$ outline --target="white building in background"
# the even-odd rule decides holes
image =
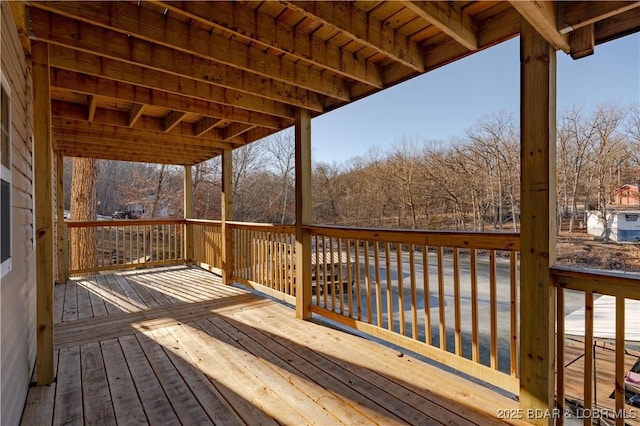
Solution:
[[[604,239],[608,236],[608,240],[620,242],[625,241],[640,241],[640,210],[629,210],[627,211],[612,211],[607,214],[606,227],[605,232],[605,221],[600,211],[587,211],[587,233],[596,237]]]

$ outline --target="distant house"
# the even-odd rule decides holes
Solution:
[[[615,190],[615,204],[621,206],[639,206],[638,189],[638,185],[632,185],[626,184]]]
[[[607,214],[606,226],[601,212],[597,211],[587,211],[587,233],[599,238],[603,238],[608,237],[608,240],[620,242],[625,241],[640,241],[640,210],[629,210],[625,211],[615,211]]]

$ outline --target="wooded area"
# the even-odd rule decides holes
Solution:
[[[410,229],[442,229],[461,230],[518,229],[520,158],[517,118],[505,112],[497,112],[480,119],[452,141],[420,141],[413,137],[401,137],[384,149],[375,147],[362,156],[329,163],[313,161],[313,210],[315,223]],[[585,206],[605,212],[617,188],[625,184],[637,184],[640,179],[640,105],[622,106],[606,102],[589,111],[580,106],[561,112],[558,118],[557,158],[558,210],[565,220],[565,227],[577,227],[582,218],[571,220]],[[233,151],[233,170],[234,214],[237,221],[276,223],[293,223],[295,198],[293,188],[294,140],[292,131],[286,131]],[[146,201],[148,215],[182,217],[182,167],[100,160],[97,190],[98,214],[111,215],[120,205]],[[198,218],[220,219],[220,157],[193,167],[194,216]],[[66,159],[66,192],[70,188],[71,163]]]

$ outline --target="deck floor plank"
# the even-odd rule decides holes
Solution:
[[[146,333],[139,333],[135,335],[142,349],[165,393],[178,417],[183,424],[204,425],[213,424],[195,397],[191,392],[179,373],[165,352],[165,350],[171,350],[171,348],[163,350],[162,346],[158,345],[152,337]]]
[[[116,425],[116,419],[112,404],[110,391],[104,364],[101,348],[99,342],[92,342],[82,345],[80,348],[82,369],[82,387],[84,407],[84,416],[86,424],[105,425]]]
[[[246,424],[278,425],[256,402],[243,397],[241,393],[243,388],[236,380],[234,372],[220,364],[220,359],[208,349],[209,342],[205,338],[197,339],[197,333],[206,334],[198,330],[186,330],[186,325],[178,325],[171,329],[172,334],[181,336],[177,340],[181,347],[185,348],[186,354],[197,367],[208,379],[225,400],[231,405]]]
[[[181,424],[161,385],[137,340],[135,335],[127,335],[119,338],[122,349],[141,401],[148,419],[151,424],[158,424],[177,425]]]
[[[87,278],[82,285],[89,291],[92,311],[94,317],[107,315],[108,313],[104,297],[102,296],[100,288],[97,284],[97,276],[93,276]]]
[[[69,348],[61,349],[59,355],[54,408],[53,421],[54,425],[84,425],[81,373],[80,347],[76,346]]]
[[[167,354],[186,383],[214,424],[222,424],[230,426],[246,424],[233,408],[190,358],[186,351],[181,334],[175,335],[171,332],[178,326],[164,328],[155,330],[151,332],[155,340],[161,345],[166,348],[171,348]]]
[[[31,387],[29,391],[20,424],[23,426],[43,426],[52,424],[54,413],[54,406],[57,382],[52,383],[44,386]],[[54,372],[57,376],[57,369],[59,354],[60,350],[54,350]],[[34,367],[32,382],[36,382],[36,371]]]
[[[77,287],[74,282],[72,286],[67,288],[64,293],[64,297],[62,319],[63,322],[77,320],[77,302],[78,304],[77,295]]]
[[[231,358],[238,361],[241,369],[243,367],[252,372],[251,381],[257,381],[271,388],[282,398],[284,402],[301,411],[304,424],[341,424],[338,418],[333,416],[317,403],[304,391],[307,386],[298,386],[295,392],[291,392],[291,387],[298,377],[285,369],[275,369],[271,359],[264,359],[265,353],[248,350],[245,344],[251,341],[250,337],[240,333],[222,319],[218,317],[207,320],[200,320],[196,324],[209,334],[214,333],[216,339],[225,344]],[[327,391],[325,390],[324,395],[318,397],[327,396]]]
[[[126,423],[130,425],[140,425],[147,424],[148,421],[145,415],[144,410],[139,398],[118,339],[109,339],[100,341],[101,347],[114,410],[116,418],[127,418]]]
[[[59,366],[58,382],[53,386],[31,388],[22,424],[220,424],[241,425],[312,424],[318,425],[385,424],[504,424],[496,419],[497,409],[517,409],[517,402],[407,355],[398,358],[398,351],[314,321],[299,321],[291,308],[236,287],[223,285],[219,277],[196,267],[174,266],[168,267],[101,274],[85,278],[74,278],[55,291],[58,321],[55,326],[55,341]]]

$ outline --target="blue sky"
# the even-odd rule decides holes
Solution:
[[[519,39],[515,38],[377,94],[368,97],[314,119],[312,123],[313,161],[341,162],[366,153],[370,147],[377,146],[384,151],[399,139],[408,138],[419,141],[436,140],[446,141],[464,135],[465,130],[482,117],[503,110],[511,113],[517,118],[519,114]],[[627,104],[640,102],[640,34],[633,35],[597,46],[594,55],[576,61],[562,52],[557,53],[558,82],[557,103],[559,113],[574,105],[582,105],[590,109],[603,102],[613,101]]]

